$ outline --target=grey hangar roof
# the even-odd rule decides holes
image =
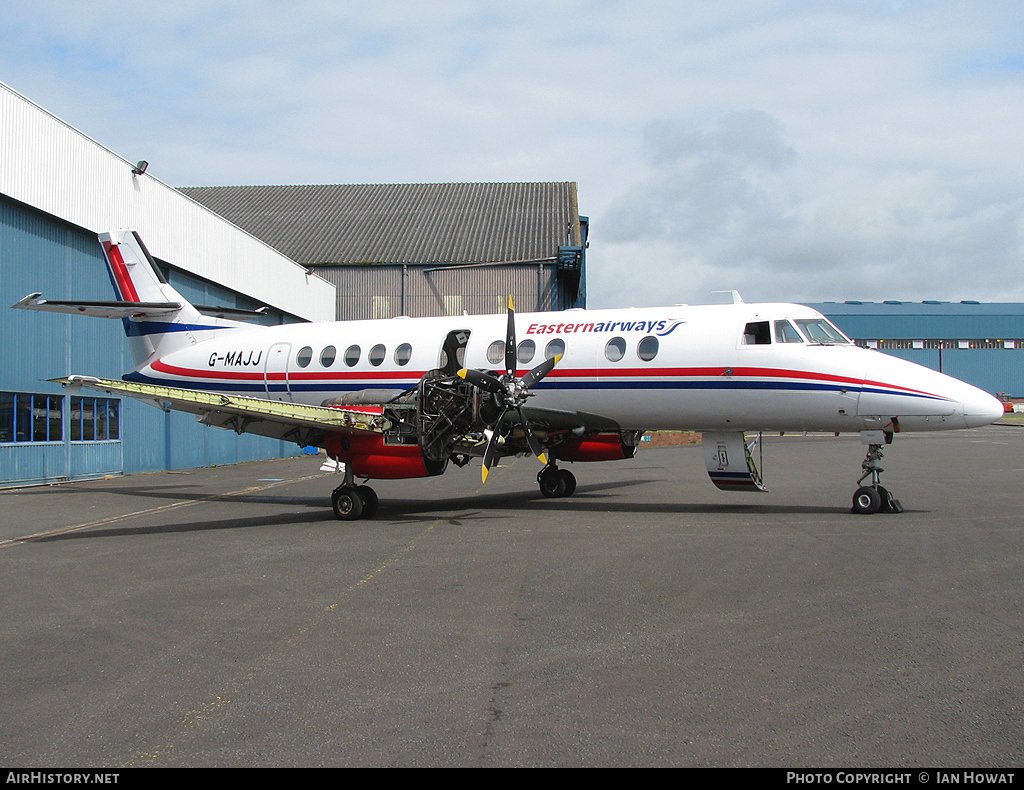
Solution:
[[[542,183],[465,183],[186,187],[180,191],[297,262],[310,265],[391,263],[458,263],[556,260],[559,247],[582,245],[575,182],[546,182]]]

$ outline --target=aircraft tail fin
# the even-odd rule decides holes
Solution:
[[[170,285],[136,232],[128,230],[100,234],[99,238],[117,297],[117,301],[89,301],[47,300],[39,293],[29,294],[13,306],[14,308],[119,319],[123,322],[136,367],[141,367],[152,359],[210,338],[210,332],[248,326],[244,322],[228,319],[225,315],[257,317],[261,311],[247,311],[228,308],[201,308],[190,303]]]
[[[99,238],[115,291],[126,312],[122,318],[136,365],[141,366],[151,359],[207,339],[208,332],[247,326],[242,322],[206,315],[180,295],[166,279],[137,232],[129,229],[114,232],[100,233]]]

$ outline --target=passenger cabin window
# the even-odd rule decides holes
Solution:
[[[840,344],[850,344],[850,340],[843,335],[836,327],[823,318],[813,319],[796,319],[796,323],[803,333],[812,344],[823,344],[827,345]]]
[[[771,344],[770,322],[766,321],[748,323],[744,329],[743,340],[743,344],[748,345],[752,345]]]
[[[637,353],[640,359],[644,361],[650,361],[654,359],[658,352],[659,348],[659,340],[654,336],[645,336],[639,343],[637,349]]]
[[[331,367],[335,362],[337,353],[335,346],[328,346],[322,350],[320,357],[320,363],[325,368]]]
[[[313,353],[312,347],[306,346],[299,350],[296,359],[297,367],[304,368],[310,364]]]
[[[368,359],[371,365],[378,366],[384,361],[386,354],[386,350],[384,344],[378,344],[373,346],[368,354]]]
[[[605,356],[609,361],[616,362],[622,359],[626,350],[626,342],[624,338],[620,337],[614,337],[608,341],[605,347]]]
[[[558,355],[564,354],[565,350],[565,343],[561,338],[556,338],[548,343],[545,349],[545,358],[550,359]]]
[[[402,366],[408,364],[411,359],[412,353],[412,346],[408,343],[403,343],[397,347],[394,354],[394,358],[397,365]]]
[[[505,348],[505,342],[501,340],[496,340],[489,345],[486,353],[487,361],[493,365],[498,365],[504,360]]]
[[[517,358],[519,363],[524,365],[530,363],[533,359],[536,353],[536,345],[534,341],[530,339],[526,339],[519,344],[517,352]]]
[[[775,341],[778,343],[800,343],[804,341],[793,325],[787,320],[775,321]]]
[[[356,345],[352,345],[345,351],[344,360],[346,366],[351,367],[355,366],[359,361],[361,354],[360,346]]]

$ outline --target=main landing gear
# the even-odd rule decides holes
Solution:
[[[537,479],[541,493],[547,498],[568,497],[574,493],[577,483],[575,476],[569,470],[559,469],[553,464],[548,464],[538,474]]]
[[[867,453],[862,465],[864,472],[858,482],[859,487],[853,497],[852,512],[856,514],[895,513],[903,512],[903,508],[899,501],[894,498],[889,491],[880,484],[880,475],[883,469],[878,463],[883,456],[881,444],[869,443]],[[866,485],[861,484],[870,477],[870,483]]]
[[[367,485],[355,485],[351,465],[345,464],[345,481],[332,492],[331,499],[332,505],[335,515],[338,519],[351,521],[355,520],[372,518],[376,513],[378,506],[378,498],[374,489]]]

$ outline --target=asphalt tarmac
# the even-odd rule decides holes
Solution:
[[[327,497],[337,481],[311,457],[0,491],[0,765],[7,767],[265,766],[557,766],[1010,767],[1024,762],[1024,428],[997,425],[968,432],[900,436],[885,452],[883,481],[906,508],[904,514],[852,515],[849,507],[865,449],[856,437],[765,437],[765,494],[725,494],[710,485],[699,446],[645,448],[631,461],[572,466],[580,485],[572,498],[545,500],[536,489],[534,458],[508,460],[482,486],[478,463],[436,479],[374,482],[382,503],[375,520],[335,521]]]

